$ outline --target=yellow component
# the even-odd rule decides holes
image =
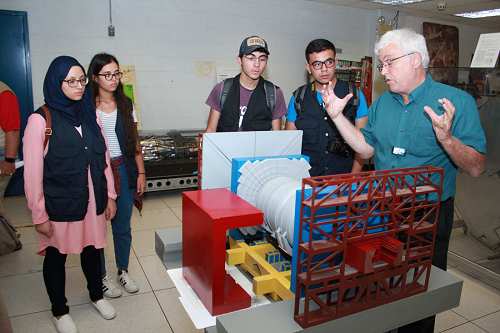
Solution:
[[[242,248],[236,248],[234,249],[230,249],[226,251],[226,263],[233,266],[240,265],[244,263],[245,257],[245,250]]]
[[[294,296],[290,289],[290,285],[291,271],[279,272],[270,264],[265,259],[265,253],[277,250],[271,244],[267,243],[250,246],[241,241],[235,241],[230,238],[230,243],[231,249],[226,251],[226,261],[228,265],[241,265],[242,268],[254,277],[253,282],[253,290],[256,295],[270,294],[274,301],[280,299],[287,300],[292,299]]]
[[[239,241],[236,240],[231,237],[229,237],[229,244],[231,249],[234,248]]]

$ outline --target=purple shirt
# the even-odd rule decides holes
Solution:
[[[220,97],[222,92],[223,86],[223,80],[215,85],[208,97],[206,103],[210,108],[216,111],[220,112]],[[272,119],[281,119],[286,113],[286,106],[284,97],[283,93],[280,88],[277,87],[276,92],[276,104],[275,108],[272,113]],[[242,118],[246,112],[249,101],[253,90],[249,90],[244,87],[240,84],[240,127],[241,125]]]

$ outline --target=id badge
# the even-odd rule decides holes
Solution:
[[[395,155],[400,156],[404,156],[406,153],[406,149],[401,147],[398,147],[394,146],[392,150],[392,154]]]

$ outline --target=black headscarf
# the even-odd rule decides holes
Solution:
[[[59,56],[52,61],[47,71],[44,81],[43,90],[45,102],[51,110],[58,112],[69,121],[74,126],[79,126],[84,122],[88,127],[92,131],[96,134],[101,134],[96,119],[95,106],[92,101],[92,97],[89,89],[85,89],[84,95],[82,99],[77,101],[72,100],[67,97],[62,90],[61,86],[69,71],[74,66],[79,66],[85,74],[83,66],[74,58],[69,56]]]
[[[74,66],[79,66],[85,74],[83,66],[74,58],[67,56],[59,56],[52,61],[49,67],[44,80],[43,90],[45,102],[51,110],[60,112],[63,117],[70,121],[73,126],[80,126],[82,121],[82,116],[83,104],[82,100],[75,101],[68,98],[62,90],[61,86],[69,71]]]

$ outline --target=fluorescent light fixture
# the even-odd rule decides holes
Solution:
[[[500,16],[500,8],[496,8],[498,9],[485,10],[472,12],[468,12],[453,14],[454,16],[458,16],[468,18],[479,18],[496,16]]]
[[[417,3],[426,1],[430,1],[428,0],[370,0],[370,2],[383,4],[388,5],[403,5]]]

